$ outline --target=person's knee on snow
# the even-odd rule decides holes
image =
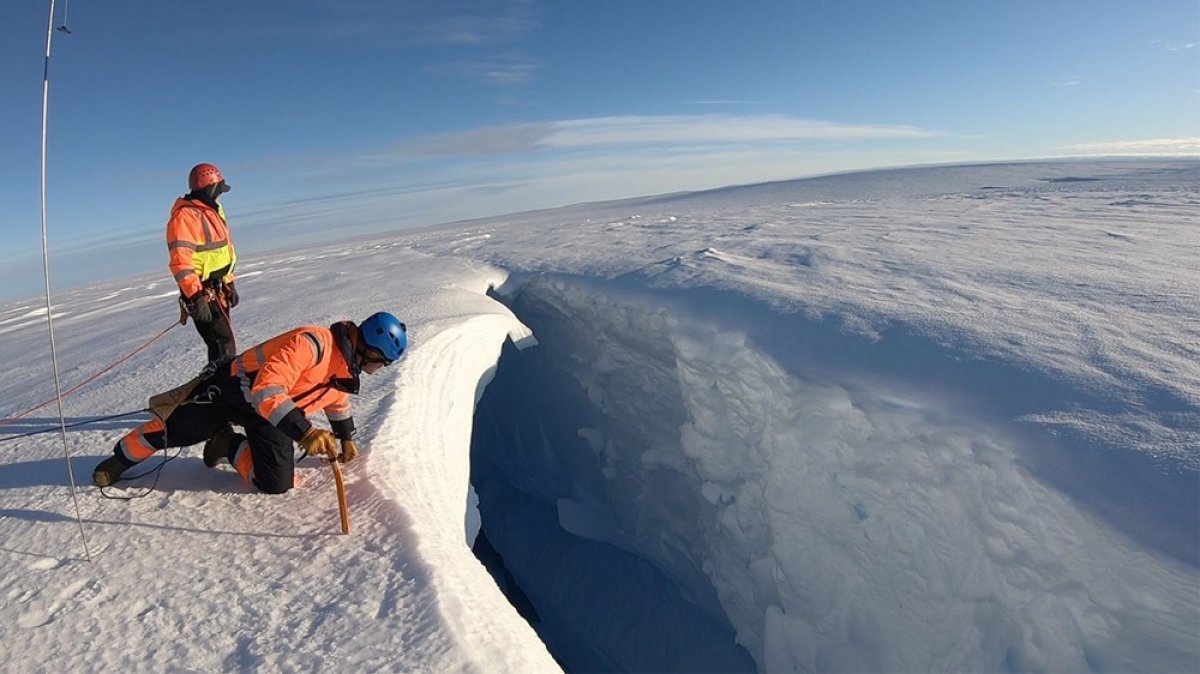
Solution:
[[[259,454],[270,454],[266,457],[256,457],[250,441],[242,437],[240,443],[229,458],[231,463],[242,478],[262,492],[268,494],[282,494],[292,489],[294,481],[294,467],[289,457],[286,464],[277,461],[279,453],[272,447],[260,450]],[[267,465],[268,462],[275,465]]]
[[[291,482],[285,483],[277,481],[261,481],[256,479],[251,482],[260,492],[273,495],[283,494],[292,489],[293,485]]]

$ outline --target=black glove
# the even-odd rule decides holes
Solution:
[[[187,301],[187,308],[188,312],[197,323],[210,323],[213,319],[212,311],[203,291],[200,291],[195,297],[191,298]]]
[[[233,308],[237,306],[240,300],[239,295],[233,283],[232,282],[224,286],[226,299],[229,308]]]

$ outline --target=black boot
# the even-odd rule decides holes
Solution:
[[[203,450],[203,460],[205,465],[210,468],[214,468],[223,460],[228,460],[232,463],[231,458],[233,453],[242,441],[246,439],[244,435],[234,432],[231,428],[220,430],[205,443]]]
[[[116,482],[122,473],[135,464],[135,462],[129,461],[118,449],[114,451],[114,455],[106,459],[96,466],[93,473],[93,484],[99,487],[106,487]]]

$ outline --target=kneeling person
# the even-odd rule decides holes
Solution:
[[[284,493],[293,486],[296,441],[310,454],[348,462],[357,455],[349,395],[359,393],[359,373],[373,373],[399,359],[407,347],[406,326],[393,315],[379,311],[358,325],[346,320],[327,327],[305,326],[283,333],[238,355],[229,365],[195,384],[181,404],[162,418],[154,418],[125,435],[114,447],[114,455],[95,467],[92,483],[102,487],[114,483],[124,471],[167,447],[182,447],[204,442],[204,463],[212,468],[227,459],[241,475],[265,493]],[[313,426],[308,416],[324,410],[333,432]],[[243,426],[245,435],[232,431],[231,424]]]

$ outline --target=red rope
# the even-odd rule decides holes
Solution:
[[[66,397],[113,369],[155,342],[176,326],[182,324],[181,320],[173,324],[130,353],[62,393],[62,397]],[[36,410],[56,401],[58,397],[53,397],[7,419],[0,419],[0,425],[2,425],[16,421]]]

